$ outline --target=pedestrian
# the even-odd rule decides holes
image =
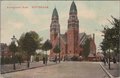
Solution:
[[[104,58],[106,59],[106,63],[108,64],[108,58]]]
[[[43,57],[43,64],[45,64],[45,57]]]
[[[55,54],[55,61],[57,64],[57,56]]]
[[[103,61],[105,66],[106,64],[106,60],[104,56]]]
[[[115,65],[116,62],[116,58],[114,56],[113,58],[113,62]]]
[[[46,57],[45,60],[45,65],[47,65],[48,57]]]
[[[67,60],[66,59],[66,57],[64,55],[63,61]]]

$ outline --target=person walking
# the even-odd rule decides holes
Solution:
[[[57,64],[57,55],[55,55],[55,61]]]
[[[43,57],[43,64],[45,64],[45,57]]]
[[[113,62],[115,65],[116,62],[116,58],[114,56],[113,58]]]

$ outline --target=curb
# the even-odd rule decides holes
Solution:
[[[116,78],[112,76],[105,68],[106,67],[102,67],[104,66],[100,63],[100,65],[102,68],[110,78]]]
[[[13,70],[5,72],[1,72],[1,74],[11,73],[16,72],[27,70],[38,68],[48,66],[57,65],[55,64],[50,64],[46,65],[43,65],[35,67],[27,68],[23,69]]]

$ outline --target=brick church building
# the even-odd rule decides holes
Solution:
[[[50,30],[50,40],[52,44],[53,48],[50,51],[50,58],[54,58],[56,54],[56,53],[53,52],[53,50],[57,44],[58,45],[60,42],[60,50],[61,48],[60,57],[62,58],[67,57],[71,58],[71,57],[75,56],[79,57],[83,51],[84,49],[80,46],[84,45],[86,39],[89,38],[90,40],[90,52],[89,56],[91,57],[95,57],[96,51],[96,46],[94,40],[95,40],[94,38],[94,34],[93,37],[90,35],[86,35],[86,33],[79,33],[79,20],[77,16],[77,8],[75,2],[73,1],[70,7],[68,22],[67,31],[66,30],[65,34],[61,34],[60,31],[59,16],[56,8],[54,8],[51,21]]]

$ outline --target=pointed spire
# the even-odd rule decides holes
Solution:
[[[77,10],[76,5],[74,1],[74,0],[73,1],[70,8],[70,14],[72,12],[76,12],[77,14]]]
[[[52,17],[57,16],[58,18],[58,13],[56,7],[56,5],[53,11]]]

